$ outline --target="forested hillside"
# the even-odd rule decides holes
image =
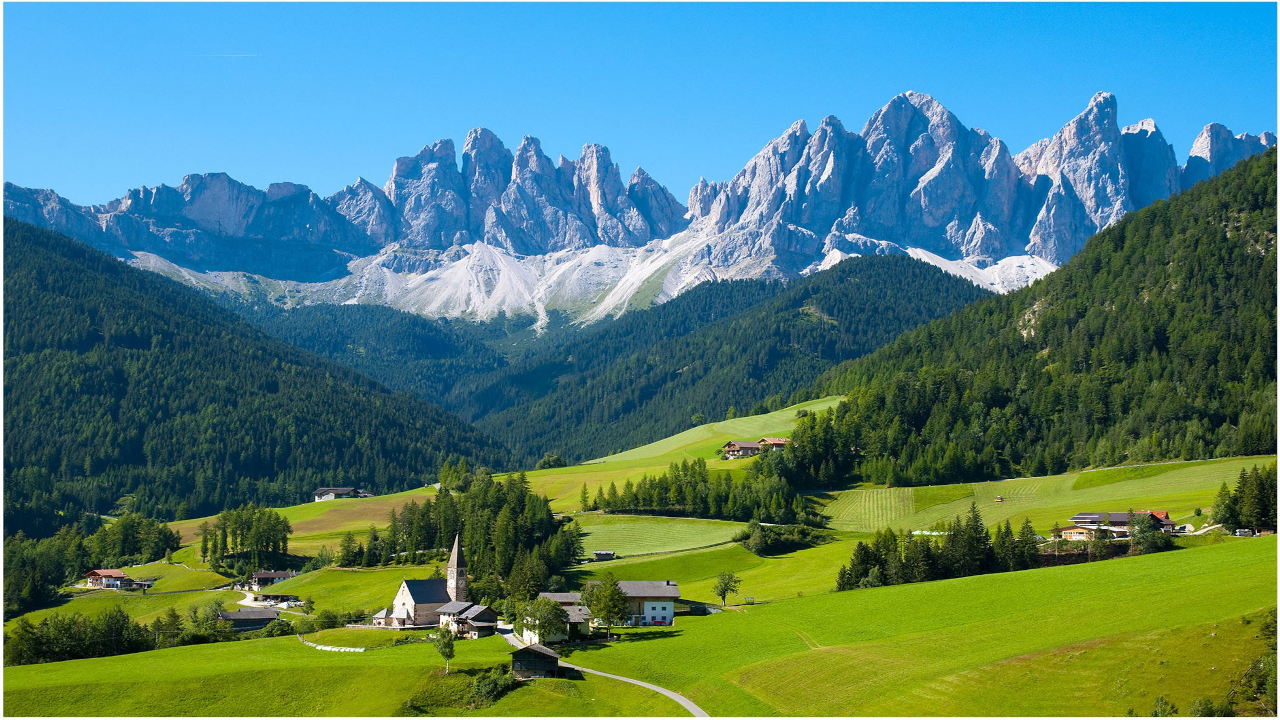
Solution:
[[[476,386],[460,385],[451,406],[517,451],[533,459],[549,451],[579,461],[649,442],[729,413],[752,414],[784,407],[793,392],[808,387],[819,374],[842,360],[858,357],[888,342],[903,331],[942,316],[988,294],[971,283],[904,256],[854,258],[822,273],[786,284],[755,281],[709,283],[656,308],[628,314],[598,330],[592,330],[483,378]]]
[[[135,269],[69,238],[7,219],[4,225],[5,531],[42,535],[76,519],[81,511],[112,514],[129,509],[162,518],[207,514],[248,501],[270,505],[297,504],[317,485],[359,485],[378,493],[433,482],[437,468],[449,457],[468,457],[473,464],[505,465],[508,453],[461,419],[409,395],[393,393],[368,378],[273,339],[193,291],[156,275]]]
[[[456,330],[447,322],[423,317],[382,306],[368,305],[312,305],[286,310],[269,305],[249,314],[250,319],[270,335],[374,377],[393,389],[412,393],[434,404],[441,404],[456,384],[477,374],[493,371],[506,365],[503,356],[479,340],[479,333]]]
[[[1272,453],[1276,446],[1276,153],[1273,149],[1175,197],[1134,213],[1096,236],[1064,267],[1024,290],[978,302],[949,317],[913,330],[880,351],[827,372],[811,394],[849,393],[831,415],[802,421],[787,452],[771,454],[761,469],[802,485],[833,485],[860,478],[896,484],[928,484],[1061,472],[1067,469],[1124,462]]]

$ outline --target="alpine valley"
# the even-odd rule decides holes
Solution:
[[[583,325],[671,299],[707,280],[787,279],[810,275],[857,254],[907,254],[999,293],[1025,286],[1068,260],[1094,234],[1136,209],[1165,198],[1275,144],[1274,133],[1234,135],[1220,124],[1210,124],[1196,137],[1183,167],[1152,119],[1121,128],[1114,95],[1102,92],[1055,134],[1014,155],[1002,141],[981,129],[969,128],[931,96],[910,91],[894,97],[855,133],[829,115],[812,130],[801,120],[766,145],[729,181],[701,181],[690,190],[685,204],[639,167],[625,183],[606,146],[587,144],[577,160],[548,158],[535,137],[525,136],[513,151],[488,129],[473,129],[463,141],[460,165],[453,140],[441,140],[398,160],[382,188],[362,178],[325,199],[303,185],[281,181],[259,191],[222,173],[187,175],[179,186],[140,187],[105,205],[77,206],[52,191],[5,185],[4,215],[69,235],[136,265],[227,298],[287,307],[318,304],[375,304],[427,316],[480,320],[527,315],[540,332],[557,316]]]

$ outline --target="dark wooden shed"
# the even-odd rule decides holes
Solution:
[[[510,652],[512,659],[512,671],[516,678],[522,680],[537,678],[554,678],[558,676],[560,656],[555,652],[537,643]]]

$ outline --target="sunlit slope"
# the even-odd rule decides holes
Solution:
[[[958,485],[858,490],[835,493],[825,507],[833,528],[870,532],[881,528],[922,529],[965,512],[975,501],[988,524],[1030,517],[1037,530],[1046,535],[1055,521],[1064,527],[1077,512],[1098,511],[1124,512],[1130,509],[1168,510],[1172,520],[1200,525],[1209,518],[1193,516],[1195,508],[1209,509],[1223,481],[1233,487],[1241,469],[1275,462],[1275,455],[1116,468],[1060,475]]]
[[[1146,715],[1156,694],[1164,694],[1182,708],[1206,694],[1220,699],[1262,648],[1251,628],[1239,633],[1242,616],[1276,604],[1276,541],[1270,537],[1088,564],[838,593],[812,595],[701,617],[681,618],[665,637],[573,653],[570,661],[597,669],[637,677],[681,692],[714,715],[1123,715],[1130,706]]]

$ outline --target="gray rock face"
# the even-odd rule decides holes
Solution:
[[[1204,128],[1195,140],[1189,154],[1188,161],[1181,174],[1181,183],[1183,188],[1187,188],[1196,183],[1214,176],[1245,158],[1263,151],[1276,144],[1276,135],[1271,132],[1264,132],[1260,137],[1245,133],[1233,136],[1230,130],[1218,123],[1211,123]]]
[[[1064,262],[1093,234],[1129,212],[1179,191],[1275,144],[1273,133],[1232,135],[1223,125],[1208,125],[1196,140],[1184,168],[1152,120],[1119,128],[1116,99],[1108,92],[1095,95],[1081,114],[1017,155],[983,129],[969,128],[929,95],[909,91],[893,98],[854,133],[834,117],[824,118],[813,131],[801,120],[770,142],[727,182],[699,181],[688,193],[688,208],[640,168],[625,183],[607,148],[588,143],[577,159],[547,157],[536,138],[525,136],[513,152],[483,127],[467,133],[459,162],[452,140],[442,140],[398,160],[382,189],[363,179],[325,199],[294,183],[274,183],[263,192],[220,174],[190,175],[177,187],[138,188],[103,206],[77,207],[51,191],[5,186],[5,215],[61,231],[125,258],[151,253],[140,261],[183,279],[185,271],[241,271],[288,282],[290,297],[305,302],[380,302],[420,313],[489,317],[499,312],[531,312],[544,319],[549,308],[567,309],[589,320],[624,311],[639,288],[659,286],[662,300],[710,278],[791,277],[825,268],[852,254],[908,253],[994,289],[1019,287]],[[257,283],[216,273],[200,280],[241,292]]]

